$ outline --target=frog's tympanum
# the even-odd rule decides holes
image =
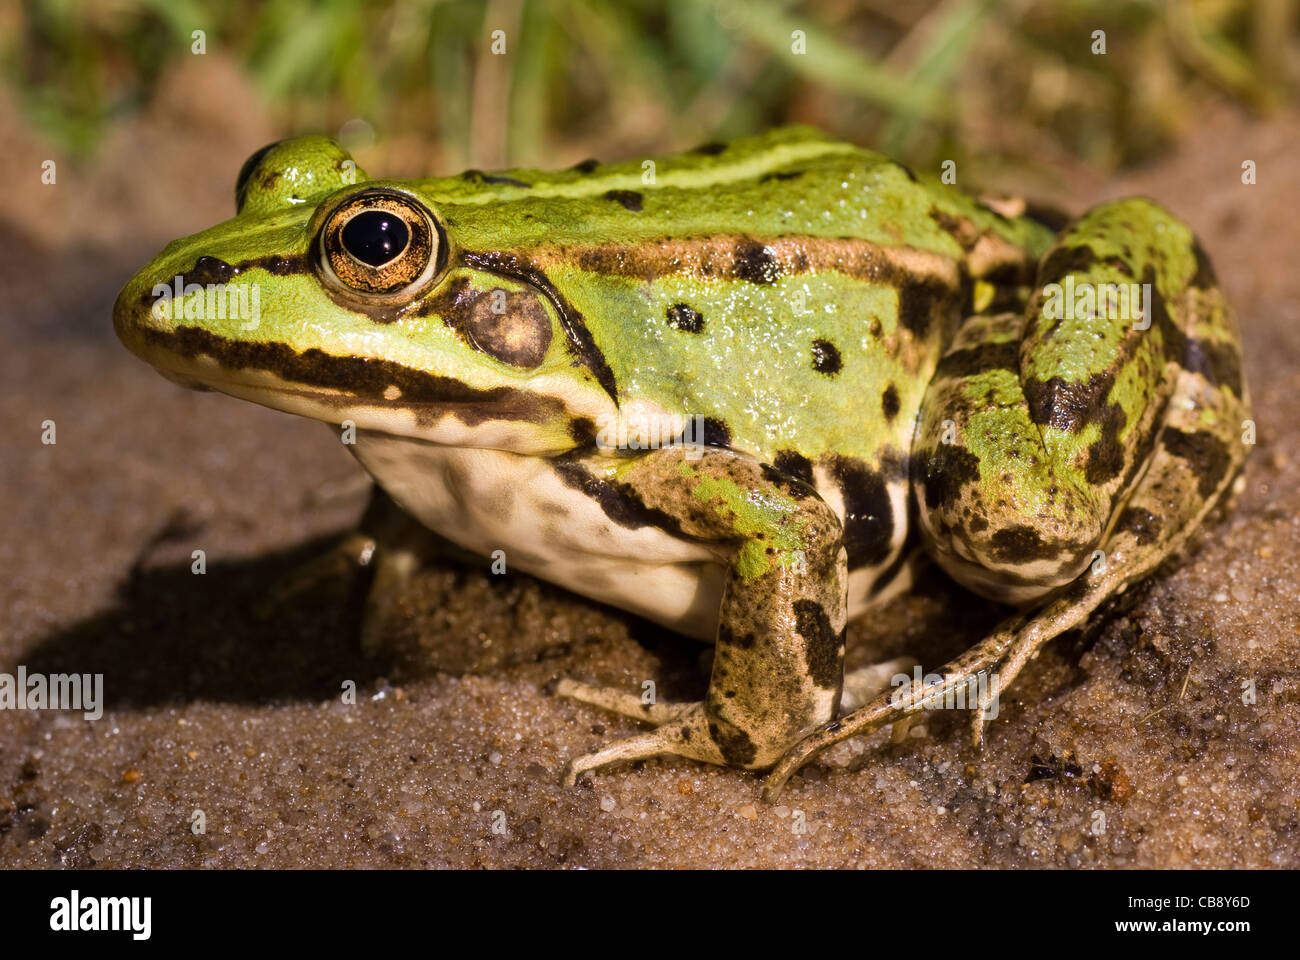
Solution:
[[[715,644],[711,681],[701,703],[643,703],[640,690],[608,690],[563,680],[557,692],[647,722],[653,729],[572,761],[565,781],[611,763],[666,754],[771,773],[770,796],[801,763],[831,743],[890,724],[969,687],[976,743],[998,697],[1038,649],[1176,552],[1230,488],[1245,458],[1248,408],[1235,323],[1203,251],[1186,225],[1146,198],[1105,203],[1055,231],[1008,202],[984,203],[869,151],[794,127],[655,160],[402,181],[369,179],[334,142],[316,136],[282,141],[254,154],[238,176],[236,217],[169,245],[120,292],[113,318],[121,341],[172,379],[356,430],[353,453],[403,512],[459,546],[533,574]],[[918,551],[972,591],[1019,608],[994,634],[936,672],[938,680],[850,701],[856,678],[843,672],[845,622],[907,589]],[[414,567],[400,540],[375,545],[376,589],[392,590]]]

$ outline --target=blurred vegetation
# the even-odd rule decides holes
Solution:
[[[358,137],[422,136],[448,165],[551,164],[589,147],[609,146],[620,152],[673,149],[798,119],[921,164],[940,156],[975,155],[1050,164],[1076,159],[1104,171],[1156,153],[1199,119],[1207,101],[1219,97],[1261,113],[1293,103],[1299,86],[1295,0],[940,0],[936,2],[731,0],[414,0],[396,5],[350,0],[213,0],[27,0],[0,13],[0,65],[34,126],[76,155],[91,154],[109,126],[145,106],[173,67],[192,54],[193,30],[205,30],[206,53],[235,59],[255,82],[265,109],[286,132],[320,130]],[[493,31],[504,31],[506,55],[492,55]],[[1096,31],[1104,31],[1105,55],[1095,53]],[[800,30],[807,53],[795,52]]]

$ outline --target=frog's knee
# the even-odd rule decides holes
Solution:
[[[973,453],[944,450],[943,457],[969,457],[969,470],[960,476],[951,472],[951,464],[941,464],[939,468],[949,470],[948,479],[937,492],[933,485],[919,494],[918,520],[928,551],[950,576],[975,593],[1005,603],[1027,603],[1076,578],[1094,559],[1104,536],[1107,519],[1105,505],[1097,503],[1088,491],[1074,488],[1062,479],[1040,484],[1020,471],[994,469],[987,480],[981,481],[981,465]]]

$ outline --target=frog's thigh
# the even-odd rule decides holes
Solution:
[[[1190,350],[1198,333],[1230,346],[1234,340],[1221,304],[1212,308],[1204,298],[1218,298],[1190,231],[1148,200],[1125,200],[1096,209],[1062,234],[1039,268],[1041,288],[1024,313],[970,317],[940,362],[922,403],[922,419],[913,448],[921,526],[931,552],[950,575],[974,591],[1004,602],[1028,603],[1076,577],[1091,564],[1115,517],[1148,465],[1181,369],[1204,364]]]
[[[664,514],[687,537],[717,544],[725,555],[726,566],[713,668],[707,695],[701,703],[664,705],[647,712],[635,696],[565,682],[558,692],[616,711],[663,724],[658,729],[573,761],[565,776],[570,784],[583,772],[617,761],[669,754],[752,769],[770,767],[806,730],[834,716],[840,697],[846,614],[846,558],[839,519],[812,488],[748,457],[713,449],[696,460],[687,459],[679,449],[648,453],[621,477],[619,495],[634,495],[646,509]]]

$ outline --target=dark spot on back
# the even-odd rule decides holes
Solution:
[[[812,344],[813,370],[829,376],[833,376],[839,373],[843,365],[839,350],[829,341],[820,338],[814,340]]]
[[[469,169],[460,174],[461,179],[492,185],[509,185],[528,189],[530,185],[517,179],[502,175],[488,174],[476,169]]]
[[[806,171],[799,170],[795,171],[782,171],[770,172],[762,176],[758,182],[763,183],[775,180],[778,181],[787,181],[803,175]]]
[[[691,153],[709,156],[715,156],[724,152],[727,148],[727,144],[716,142],[708,142],[697,147],[690,151]]]
[[[892,421],[898,414],[900,407],[900,400],[896,384],[890,383],[883,393],[881,402],[882,412],[887,421]]]
[[[946,233],[953,237],[963,250],[968,251],[974,247],[981,234],[979,228],[969,219],[952,215],[935,207],[931,207],[928,213],[929,217]]]
[[[933,319],[955,314],[962,300],[961,292],[952,288],[936,277],[928,277],[920,281],[904,280],[898,290],[898,316],[900,324],[918,338],[925,336]]]
[[[695,334],[702,332],[704,324],[704,318],[695,310],[685,303],[675,303],[667,309],[666,317],[670,326],[680,331]]]
[[[746,239],[738,244],[734,254],[734,275],[738,279],[757,284],[773,284],[780,276],[780,266],[772,252],[761,243],[751,239]]]
[[[706,417],[704,421],[704,445],[725,448],[730,448],[732,440],[730,430],[726,423],[716,418]]]
[[[594,158],[588,158],[574,165],[570,169],[579,173],[588,174],[594,171],[599,165],[599,161]]]
[[[617,202],[626,209],[633,212],[641,212],[643,208],[643,198],[640,192],[626,190],[611,190],[604,193],[604,198]]]

